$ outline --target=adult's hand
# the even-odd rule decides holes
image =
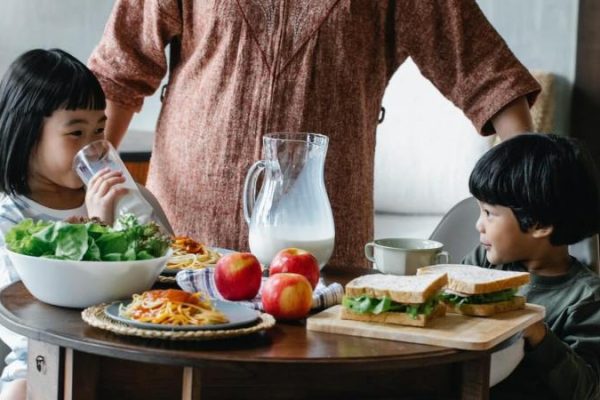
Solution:
[[[531,132],[533,131],[533,125],[528,103],[525,97],[520,97],[507,105],[492,118],[492,123],[497,133],[501,140],[505,140],[522,133]]]
[[[107,121],[105,127],[105,138],[112,143],[115,148],[117,148],[125,135],[134,113],[134,109],[127,108],[115,102],[107,100],[107,105],[106,109]]]

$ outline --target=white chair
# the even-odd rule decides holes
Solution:
[[[444,243],[444,248],[449,254],[452,263],[460,263],[463,258],[479,243],[479,234],[476,229],[475,225],[479,215],[479,208],[475,198],[470,197],[461,201],[448,211],[434,230],[430,237],[430,239]],[[600,273],[599,238],[597,234],[573,245],[569,246],[569,253],[597,273]]]
[[[6,366],[5,359],[11,351],[10,347],[0,340],[0,374],[3,369]]]

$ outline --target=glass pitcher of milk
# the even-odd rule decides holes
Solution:
[[[288,247],[300,248],[311,252],[317,259],[322,269],[333,253],[335,233],[333,216],[324,181],[324,167],[329,138],[323,134],[309,133],[274,133],[263,136],[263,151],[264,159],[257,162],[251,167],[247,174],[244,187],[244,214],[249,227],[249,245],[251,251],[263,265],[268,266],[277,252]],[[257,181],[262,172],[264,172],[261,189],[257,196]]]

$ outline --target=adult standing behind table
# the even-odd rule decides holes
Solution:
[[[108,98],[106,136],[118,146],[135,111],[139,110],[145,97],[155,92],[167,71],[166,45],[172,44],[170,77],[156,131],[147,185],[161,202],[175,231],[227,248],[247,250],[247,230],[242,211],[242,186],[248,167],[261,156],[261,139],[266,132],[289,131],[320,132],[331,137],[326,166],[326,183],[337,227],[335,249],[330,265],[364,265],[363,245],[373,237],[373,177],[376,127],[383,94],[393,72],[411,55],[423,74],[467,115],[482,135],[497,133],[503,138],[532,129],[529,108],[539,91],[538,85],[483,16],[474,0],[306,0],[302,1],[242,0],[229,1],[117,0],[103,37],[89,61]]]

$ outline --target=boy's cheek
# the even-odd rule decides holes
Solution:
[[[498,265],[500,262],[500,261],[494,251],[490,250],[489,249],[486,253],[486,257],[489,263],[494,265]]]
[[[490,251],[486,251],[486,257],[488,261],[489,262],[493,264],[494,262],[493,263],[493,258]]]

